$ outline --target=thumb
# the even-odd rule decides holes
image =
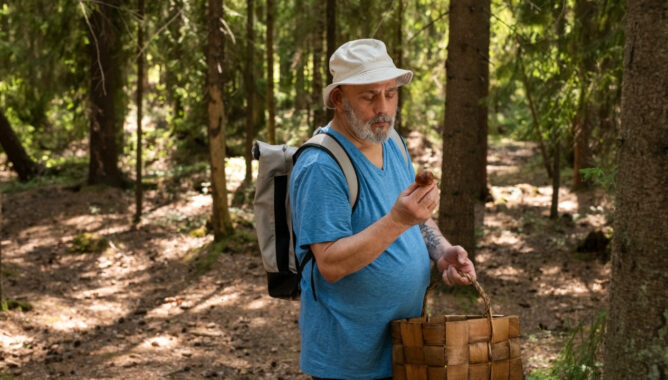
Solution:
[[[458,254],[457,259],[459,264],[463,265],[467,263],[467,260],[468,256],[467,251],[462,248],[463,247],[458,247]]]

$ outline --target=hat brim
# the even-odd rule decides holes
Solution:
[[[332,83],[325,88],[323,92],[323,102],[327,108],[334,109],[335,107],[330,98],[331,91],[335,88],[341,85],[362,85],[376,83],[396,79],[397,81],[397,86],[402,86],[408,84],[412,79],[413,75],[413,71],[394,68],[378,68],[380,69],[371,70],[360,73],[340,81]]]

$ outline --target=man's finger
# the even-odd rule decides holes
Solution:
[[[456,269],[452,266],[451,265],[448,269],[448,274],[450,277],[452,283],[465,285],[470,283],[467,278],[461,276]]]
[[[422,193],[418,202],[418,203],[422,203],[427,201],[429,200],[429,196],[431,193],[435,188],[436,187],[434,183],[430,185],[422,187],[419,189],[424,191],[423,195]],[[418,194],[419,196],[419,193],[415,193]]]

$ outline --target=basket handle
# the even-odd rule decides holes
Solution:
[[[491,300],[477,280],[472,278],[469,274],[459,271],[458,272],[459,275],[468,279],[482,298],[485,306],[483,315],[488,316],[491,318],[493,315],[491,303]],[[422,316],[426,317],[426,311],[427,297],[431,290],[435,287],[438,282],[437,280],[433,280],[427,288],[424,298],[422,312]]]
[[[492,356],[492,352],[491,345],[494,334],[493,317],[492,307],[491,304],[491,300],[477,280],[472,278],[469,274],[459,271],[458,272],[459,275],[468,279],[482,298],[485,306],[485,309],[483,315],[488,320],[490,328],[490,339],[488,342],[488,353],[490,359]],[[432,281],[426,291],[423,303],[422,316],[426,318],[426,307],[427,295],[431,290],[437,283],[437,281]]]

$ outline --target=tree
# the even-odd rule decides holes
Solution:
[[[313,92],[312,99],[314,111],[313,127],[312,130],[325,125],[327,123],[324,103],[321,101],[323,89],[322,77],[323,51],[323,43],[325,24],[324,18],[325,14],[322,1],[316,1],[313,10],[314,13],[313,18],[315,25],[312,37],[313,39],[313,69],[312,86]]]
[[[275,112],[274,81],[274,51],[273,47],[274,33],[274,6],[275,0],[267,0],[266,15],[266,48],[267,70],[267,102],[268,118],[267,122],[268,142],[271,144],[276,144]]]
[[[12,168],[16,171],[21,181],[26,181],[32,178],[38,173],[39,169],[38,165],[34,162],[26,152],[17,136],[12,128],[10,123],[4,114],[2,108],[0,108],[0,144],[7,155],[8,159],[12,164]]]
[[[477,2],[451,1],[449,13],[450,18],[448,52],[446,63],[447,80],[446,85],[446,101],[443,137],[443,152],[441,194],[439,213],[439,224],[446,237],[455,244],[462,245],[473,258],[475,245],[474,230],[474,211],[475,201],[481,194],[486,185],[482,184],[483,172],[486,165],[487,113],[484,99],[487,95],[489,70],[488,64],[490,1]]]
[[[88,20],[91,39],[89,50],[91,76],[90,89],[90,140],[89,145],[90,155],[88,179],[88,184],[104,184],[114,186],[121,186],[123,181],[121,172],[118,166],[119,146],[121,135],[122,117],[119,121],[118,115],[123,115],[119,101],[123,90],[122,75],[122,61],[121,56],[122,46],[120,36],[122,28],[117,25],[120,18],[118,14],[120,4],[118,0],[111,0],[94,6]]]
[[[225,128],[226,122],[222,94],[224,51],[224,35],[220,28],[221,20],[223,16],[223,0],[208,0],[207,24],[208,28],[207,41],[207,84],[208,106],[208,134],[209,156],[211,171],[213,210],[212,226],[215,240],[220,240],[231,233],[232,228],[228,205],[225,169]]]
[[[573,145],[573,190],[580,190],[586,188],[592,183],[585,181],[580,169],[595,167],[592,149],[591,151],[590,146],[594,127],[593,124],[595,112],[589,76],[596,71],[596,56],[589,51],[588,47],[594,44],[597,37],[595,28],[596,14],[596,6],[594,2],[586,0],[576,0],[574,10],[574,39],[580,51],[585,51],[576,56],[578,63],[577,72],[580,86],[578,106],[572,125]]]
[[[247,36],[246,43],[246,57],[244,78],[247,102],[246,111],[246,125],[245,160],[246,167],[245,174],[244,184],[249,185],[252,181],[252,150],[253,140],[255,136],[255,88],[254,65],[254,51],[255,47],[254,36],[254,0],[246,0],[247,8],[246,33]]]
[[[395,33],[394,60],[397,67],[403,67],[403,32],[402,28],[404,23],[404,0],[398,0],[398,4],[396,4],[395,29]],[[395,128],[401,136],[405,136],[408,132],[403,130],[402,119],[402,103],[403,105],[402,87],[400,87],[398,91],[398,100],[395,124]]]
[[[666,192],[668,185],[668,128],[668,93],[668,20],[664,0],[627,1],[626,29],[622,91],[621,127],[618,139],[618,166],[612,254],[612,278],[610,292],[610,308],[605,345],[604,376],[610,379],[664,379],[668,373],[666,350],[668,346],[668,292],[668,276],[665,271],[668,266],[668,228]]]
[[[327,0],[326,13],[326,32],[327,50],[325,59],[326,83],[327,85],[332,83],[333,77],[329,69],[329,59],[334,53],[337,47],[336,42],[336,0]],[[326,118],[328,121],[333,119],[334,113],[332,109],[327,109]],[[317,100],[320,101],[320,95]]]
[[[144,63],[143,44],[144,0],[138,0],[138,18],[137,41],[137,51],[136,64],[137,68],[136,97],[137,116],[136,123],[137,127],[136,136],[137,140],[136,145],[136,175],[135,194],[136,207],[134,219],[138,223],[142,214],[143,193],[142,180],[142,105],[143,97]]]
[[[0,191],[0,311],[3,311],[7,309],[7,305],[5,299],[3,284],[3,273],[4,267],[3,269],[2,252],[2,246],[1,242],[3,219],[2,208],[3,202],[2,195],[2,191]]]

